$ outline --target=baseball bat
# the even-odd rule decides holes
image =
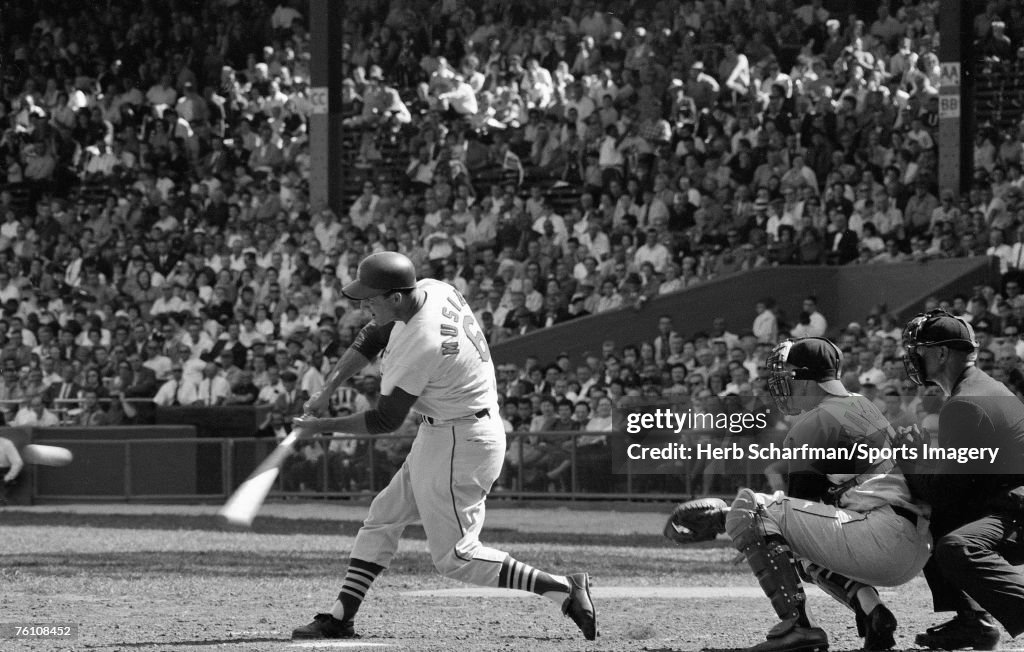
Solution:
[[[294,446],[305,431],[294,427],[288,434],[268,456],[235,491],[217,514],[230,525],[249,527],[266,498],[277,477],[284,462],[293,451]]]

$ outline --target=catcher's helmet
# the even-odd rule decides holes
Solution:
[[[790,380],[814,380],[822,389],[831,394],[844,397],[850,394],[839,380],[843,363],[842,351],[827,338],[809,337],[795,340],[787,340],[777,345],[766,360],[766,367],[769,372],[768,388],[780,411],[788,415],[798,414],[801,410],[790,402],[792,395]]]
[[[365,257],[359,265],[356,279],[343,288],[343,294],[350,299],[359,300],[367,299],[396,290],[408,290],[414,288],[416,283],[416,276],[413,263],[405,255],[395,252],[378,252]]]
[[[903,334],[902,343],[906,352],[903,361],[909,378],[918,385],[925,385],[928,381],[921,356],[918,351],[919,347],[938,346],[945,346],[970,353],[975,352],[979,346],[972,327],[967,321],[942,310],[935,310],[915,316],[908,322]]]

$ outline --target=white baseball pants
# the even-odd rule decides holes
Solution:
[[[482,545],[478,538],[484,522],[486,496],[501,470],[506,448],[504,431],[495,406],[488,416],[479,419],[472,417],[434,424],[422,423],[408,457],[386,488],[374,498],[363,526],[358,533],[350,556],[388,567],[396,549],[405,526],[422,521],[433,563],[442,575],[468,583],[485,586],[497,586],[500,567],[509,554]]]

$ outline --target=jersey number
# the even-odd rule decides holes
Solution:
[[[486,338],[481,330],[477,329],[475,320],[472,315],[466,314],[463,319],[463,328],[467,336],[478,352],[483,362],[488,362],[490,359],[488,346]]]

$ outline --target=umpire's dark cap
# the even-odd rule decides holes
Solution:
[[[908,333],[904,333],[904,341],[911,340],[911,344],[916,346],[939,345],[946,345],[955,348],[974,349],[978,347],[978,343],[975,337],[975,332],[990,332],[991,325],[984,319],[979,320],[973,325],[962,319],[941,311],[935,311],[927,314],[920,315],[911,321],[907,328]]]

